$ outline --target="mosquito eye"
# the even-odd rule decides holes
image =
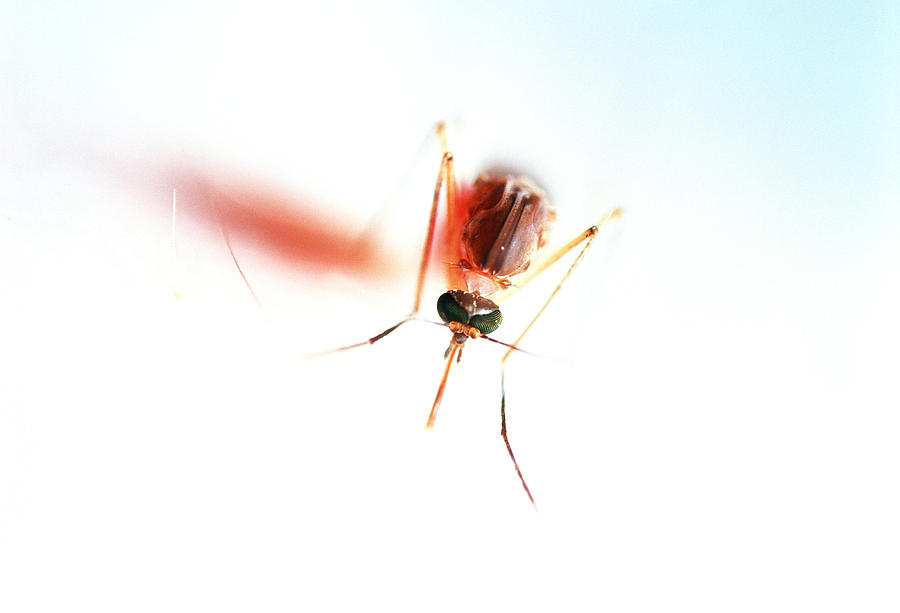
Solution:
[[[476,328],[483,334],[490,334],[498,328],[502,322],[502,315],[499,309],[488,313],[473,316],[469,322],[469,325]]]
[[[453,297],[449,291],[440,296],[437,302],[437,310],[440,317],[446,323],[453,321],[465,324],[468,323],[468,312],[461,306],[457,302]]]

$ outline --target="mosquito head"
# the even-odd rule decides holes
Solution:
[[[440,317],[454,333],[454,340],[459,344],[464,343],[467,338],[473,338],[491,333],[499,327],[502,321],[502,315],[497,305],[492,301],[479,295],[461,290],[450,290],[440,296],[437,302],[437,310]]]

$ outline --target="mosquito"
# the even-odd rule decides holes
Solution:
[[[554,251],[543,254],[549,229],[556,215],[544,191],[526,176],[483,171],[472,183],[458,183],[454,170],[454,156],[448,149],[444,122],[439,122],[434,129],[440,143],[442,155],[434,190],[427,232],[419,266],[413,307],[407,316],[382,332],[364,341],[311,355],[317,356],[374,344],[410,321],[418,319],[426,276],[436,243],[440,243],[446,268],[447,291],[438,298],[436,306],[438,315],[452,336],[444,353],[445,363],[441,379],[425,427],[429,430],[433,428],[453,363],[461,360],[463,347],[470,340],[484,339],[507,347],[500,361],[501,384],[500,433],[524,491],[535,508],[535,500],[524,478],[509,441],[506,418],[505,372],[507,361],[529,331],[540,317],[582,260],[603,225],[622,214],[618,208],[608,212],[597,222]],[[512,343],[506,343],[489,336],[500,327],[503,317],[498,305],[536,278],[568,253],[580,246],[580,250],[568,269],[535,315]],[[443,191],[446,208],[446,220],[442,232],[438,232],[439,205]]]

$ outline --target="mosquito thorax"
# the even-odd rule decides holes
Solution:
[[[467,327],[473,328],[481,334],[489,334],[495,331],[500,325],[502,321],[502,315],[497,304],[481,295],[461,290],[450,290],[441,295],[437,302],[437,310],[440,317],[447,324],[462,324]],[[454,340],[460,344],[470,337],[460,326],[450,325],[454,333]]]

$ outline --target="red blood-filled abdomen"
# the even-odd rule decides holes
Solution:
[[[465,260],[464,265],[494,278],[504,278],[526,271],[541,243],[549,218],[550,206],[542,190],[523,177],[482,175],[474,183],[468,197],[468,214],[463,226],[461,238]]]

